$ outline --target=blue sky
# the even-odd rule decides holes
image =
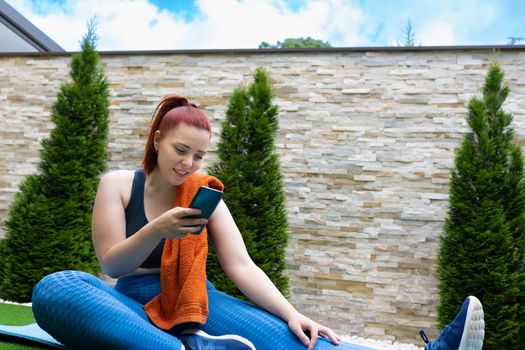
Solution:
[[[525,1],[519,0],[6,0],[11,5],[67,51],[77,51],[89,19],[98,16],[99,51],[128,50],[224,49],[235,48],[257,48],[262,41],[273,43],[292,37],[311,37],[330,42],[331,46],[352,47],[397,46],[403,39],[403,31],[410,19],[415,35],[416,43],[422,46],[463,45],[502,45],[510,43],[509,37],[522,38],[515,43],[525,45]]]

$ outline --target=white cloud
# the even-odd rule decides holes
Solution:
[[[97,0],[87,0],[81,1],[67,0],[63,6],[48,7],[44,10],[37,7],[32,8],[28,0],[18,0],[10,2],[32,22],[60,45],[69,51],[78,50],[80,41],[87,29],[87,22],[96,16],[98,20],[97,34],[100,38],[99,50],[168,49],[179,43],[182,38],[181,33],[187,32],[187,25],[182,19],[174,17],[168,11],[162,11],[145,0],[115,0],[111,1]]]
[[[440,46],[453,45],[457,41],[455,36],[454,25],[449,21],[445,18],[440,17],[432,20],[426,23],[418,33],[418,40],[422,42],[426,46]]]
[[[198,0],[196,5],[201,12],[190,22],[165,10],[161,10],[146,0],[85,0],[81,1],[67,0],[63,6],[56,5],[38,9],[31,6],[31,0],[11,0],[9,2],[45,33],[68,51],[78,50],[80,38],[85,34],[88,20],[96,15],[100,24],[97,31],[100,38],[98,50],[132,50],[216,48],[255,48],[263,41],[274,43],[289,37],[311,37],[331,42],[335,46],[348,46],[360,44],[364,42],[359,28],[364,27],[364,16],[358,8],[343,0],[318,0],[310,1],[298,11],[293,11],[287,7],[283,0]]]
[[[486,38],[483,33],[489,28],[493,27],[498,21],[499,12],[493,3],[468,0],[456,2],[446,3],[440,11],[426,16],[426,21],[422,22],[421,30],[417,31],[419,41],[425,46],[444,45],[455,45],[486,44],[495,43],[490,38]]]
[[[227,0],[223,1],[201,0],[198,5],[202,13],[202,19],[191,27],[199,33],[198,38],[202,38],[206,41],[201,44],[205,47],[217,47],[217,43],[221,43],[225,47],[256,47],[262,41],[273,43],[288,37],[311,37],[327,41],[336,36],[346,38],[342,43],[358,41],[351,34],[352,28],[359,24],[361,16],[358,10],[340,0],[322,1],[309,1],[306,6],[295,12],[286,7],[283,1],[275,1],[247,0],[243,1]]]

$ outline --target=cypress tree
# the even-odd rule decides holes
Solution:
[[[100,174],[107,169],[106,141],[109,123],[109,102],[108,84],[99,62],[100,58],[95,50],[96,40],[92,21],[86,35],[81,42],[81,51],[73,56],[70,65],[70,82],[62,84],[52,107],[51,116],[54,126],[48,138],[43,140],[38,173],[27,177],[22,183],[9,210],[6,226],[6,238],[0,242],[0,297],[19,302],[30,302],[33,287],[44,276],[58,270],[73,269],[96,273],[99,269],[91,240],[91,213]]]
[[[499,65],[494,62],[490,65],[480,98],[472,98],[468,105],[467,121],[470,130],[464,137],[455,155],[455,167],[452,172],[450,188],[449,209],[445,223],[438,260],[440,303],[438,307],[438,321],[442,327],[453,319],[466,295],[475,295],[482,301],[485,313],[486,331],[484,349],[524,349],[525,315],[524,311],[525,287],[524,253],[525,249],[525,189],[522,154],[511,125],[512,115],[503,111],[502,106],[509,93],[509,87],[503,84],[504,74]]]
[[[242,87],[236,88],[230,99],[218,144],[219,161],[208,169],[209,173],[221,179],[225,186],[224,198],[242,234],[249,253],[256,264],[264,271],[283,294],[288,296],[288,278],[284,275],[285,265],[285,250],[287,242],[287,221],[283,181],[279,161],[274,143],[278,127],[278,107],[272,103],[273,93],[268,75],[261,67],[255,71],[254,81],[248,88]],[[218,262],[214,248],[211,244],[208,262],[208,276],[217,288],[235,296],[242,297],[239,291],[223,272]]]

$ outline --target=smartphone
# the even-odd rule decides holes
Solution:
[[[197,215],[191,215],[185,217],[187,218],[204,218],[209,219],[222,198],[223,192],[219,190],[204,186],[201,186],[196,193],[191,202],[189,206],[191,208],[201,209],[201,214]],[[197,231],[191,233],[197,235],[201,233],[205,225],[201,225],[201,228]]]

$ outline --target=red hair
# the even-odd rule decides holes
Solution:
[[[146,174],[150,174],[154,170],[157,165],[157,154],[154,145],[154,136],[157,129],[163,134],[183,123],[207,131],[211,134],[211,126],[208,118],[205,113],[185,97],[178,95],[169,95],[162,100],[157,107],[153,115],[145,150],[143,161],[143,167]]]

